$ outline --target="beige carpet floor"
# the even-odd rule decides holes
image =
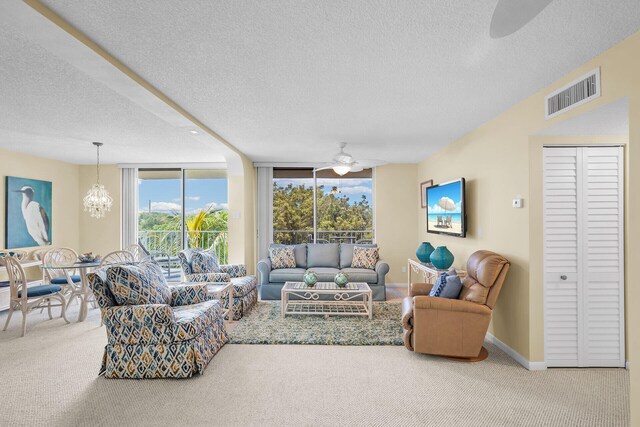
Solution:
[[[248,426],[533,426],[624,426],[628,424],[629,373],[621,369],[556,369],[539,372],[528,372],[494,346],[489,346],[490,356],[486,361],[475,364],[463,364],[409,352],[402,347],[382,346],[228,345],[214,358],[204,375],[186,380],[107,380],[97,375],[105,339],[105,330],[99,327],[98,310],[91,310],[87,322],[67,325],[60,319],[46,320],[46,315],[31,314],[27,337],[19,338],[19,318],[15,319],[7,332],[0,332],[0,425],[110,426],[181,425]],[[0,315],[1,326],[7,315]]]

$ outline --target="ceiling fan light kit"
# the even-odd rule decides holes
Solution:
[[[371,168],[385,164],[385,161],[377,160],[360,160],[356,161],[352,155],[344,152],[347,142],[339,142],[338,146],[340,150],[333,158],[333,162],[330,165],[317,168],[314,170],[317,171],[332,169],[338,176],[343,176],[351,172],[360,172],[365,169]]]
[[[351,167],[347,165],[338,165],[340,166],[335,166],[332,168],[335,173],[341,176],[343,176],[348,173],[351,172]]]

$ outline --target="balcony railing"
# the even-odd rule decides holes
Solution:
[[[140,240],[147,250],[153,253],[158,252],[166,253],[171,256],[176,256],[182,248],[181,230],[139,230],[138,234]],[[187,234],[189,247],[207,249],[213,247],[218,255],[219,262],[222,264],[228,264],[228,231],[188,231]]]
[[[373,234],[372,230],[318,230],[317,235],[317,243],[368,243],[373,241]],[[288,244],[313,243],[313,230],[274,230],[274,243]]]

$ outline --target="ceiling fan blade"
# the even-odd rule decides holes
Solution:
[[[362,165],[359,164],[359,162],[355,162],[351,167],[350,172],[360,172],[364,169]]]
[[[356,163],[360,166],[364,168],[370,168],[383,165],[387,163],[387,162],[382,160],[368,159],[364,159],[360,160],[356,160],[358,161]]]
[[[507,36],[519,30],[532,20],[553,1],[551,0],[538,0],[534,1],[524,0],[499,0],[494,11],[490,27],[490,36],[495,39]]]
[[[325,166],[317,168],[314,169],[315,172],[319,171],[331,169],[337,165],[328,165],[330,166]]]

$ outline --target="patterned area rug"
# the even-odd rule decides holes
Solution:
[[[293,344],[338,345],[361,345],[365,346],[384,345],[403,345],[401,319],[401,303],[373,302],[374,313],[372,321],[366,317],[344,316],[333,316],[326,319],[322,316],[296,315],[288,315],[284,320],[281,316],[280,307],[280,301],[271,301],[267,302],[258,302],[249,315],[237,322],[230,332],[230,344]]]

